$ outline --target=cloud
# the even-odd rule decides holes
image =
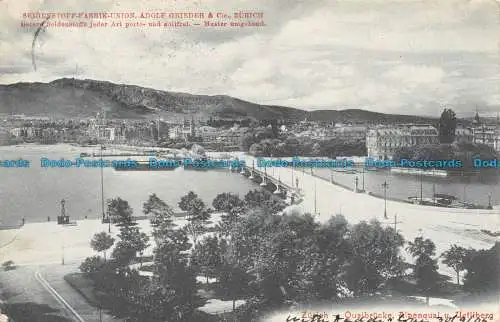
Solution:
[[[396,81],[404,83],[418,84],[422,84],[437,83],[441,81],[445,75],[445,73],[442,68],[438,67],[426,66],[404,65],[400,65],[393,68],[387,72],[383,74],[383,77]]]
[[[492,1],[474,0],[453,0],[441,2],[413,1],[352,0],[348,1],[318,0],[313,2],[301,0],[276,1],[260,0],[231,1],[218,0],[152,1],[148,2],[100,0],[86,1],[63,0],[27,1],[2,0],[0,4],[0,83],[23,81],[49,81],[62,77],[92,78],[168,90],[208,94],[225,94],[264,104],[280,104],[303,108],[364,108],[380,112],[435,114],[440,101],[455,105],[464,111],[475,101],[481,104],[498,104],[499,57],[497,36],[499,29],[497,7]],[[217,29],[198,27],[170,29],[160,28],[48,28],[40,35],[36,45],[37,72],[31,68],[31,43],[34,33],[19,26],[22,12],[39,10],[53,12],[64,11],[85,12],[196,11],[233,13],[240,10],[258,10],[264,13],[266,27],[256,28]]]

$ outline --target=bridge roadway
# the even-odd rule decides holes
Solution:
[[[436,246],[436,254],[439,255],[453,244],[479,249],[490,248],[499,238],[488,235],[480,230],[488,230],[494,232],[500,230],[500,209],[487,210],[483,209],[458,209],[416,205],[389,200],[386,201],[387,218],[384,218],[384,199],[371,196],[365,193],[357,193],[352,190],[348,190],[333,184],[323,179],[311,175],[311,169],[302,169],[287,167],[273,167],[265,170],[268,176],[278,179],[288,186],[292,186],[298,182],[298,187],[304,194],[304,201],[298,206],[304,211],[315,215],[318,221],[324,222],[330,219],[332,215],[341,214],[352,224],[365,220],[376,219],[383,223],[394,226],[395,216],[398,230],[404,236],[407,241],[419,236],[432,239]],[[252,162],[256,169],[261,171],[265,169],[258,167],[257,158],[245,155],[238,155],[240,160],[245,160],[247,166],[252,167]],[[441,269],[446,270],[445,266],[441,264]]]
[[[245,169],[247,174],[249,172],[251,177],[260,176],[263,180],[261,185],[266,185],[272,183],[276,188],[275,193],[281,193],[285,192],[287,197],[294,196],[295,201],[302,196],[302,192],[297,187],[293,187],[292,184],[288,184],[279,178],[279,174],[277,178],[270,175],[274,172],[274,168],[271,168],[267,174],[267,169],[263,169],[246,164]]]

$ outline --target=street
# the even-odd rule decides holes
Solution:
[[[74,321],[78,322],[101,321],[99,315],[99,310],[88,304],[85,299],[68,284],[64,279],[64,275],[77,270],[75,265],[64,265],[56,265],[21,267],[13,270],[0,273],[0,284],[10,308],[12,318],[17,322],[58,321],[65,322]],[[109,322],[120,321],[102,311],[102,321]]]

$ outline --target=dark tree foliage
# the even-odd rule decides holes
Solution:
[[[460,272],[465,269],[464,262],[469,253],[467,249],[456,245],[452,245],[449,250],[445,251],[441,256],[443,259],[443,263],[454,270],[456,274],[457,285],[460,285]]]
[[[283,210],[287,205],[280,199],[273,196],[270,192],[263,190],[252,190],[247,193],[244,198],[245,207],[248,209],[263,208],[269,209],[272,213],[276,213]]]
[[[416,262],[413,271],[413,275],[415,279],[417,288],[426,298],[426,303],[429,304],[429,297],[440,290],[443,280],[438,272],[438,267],[437,260],[432,258],[435,254],[435,244],[429,239],[423,239],[423,237],[417,237],[413,242],[409,242],[407,249],[416,259]]]
[[[403,273],[404,262],[400,254],[400,249],[404,244],[404,240],[402,236],[394,231],[391,227],[382,227],[379,221],[374,220],[369,223],[363,222],[353,226],[350,230],[349,241],[350,245],[349,262],[346,274],[346,280],[349,287],[356,295],[369,295],[373,294],[384,287],[389,281],[400,279]]]
[[[455,112],[451,109],[444,109],[439,120],[438,126],[439,132],[439,139],[441,143],[453,143],[455,136],[456,124],[457,124]]]
[[[500,292],[500,242],[497,242],[492,248],[487,250],[471,251],[469,252],[464,261],[464,267],[467,272],[466,272],[464,280],[464,289],[472,293],[481,293]]]
[[[111,221],[119,226],[132,226],[137,224],[133,217],[133,211],[126,200],[124,200],[118,197],[119,198],[109,199],[107,202],[107,214]]]

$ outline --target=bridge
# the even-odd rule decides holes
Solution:
[[[245,165],[240,171],[241,174],[246,176],[249,179],[259,183],[261,187],[267,188],[271,190],[274,194],[286,199],[288,203],[293,204],[299,203],[302,199],[303,195],[302,191],[298,187],[298,180],[296,186],[297,187],[292,186],[294,181],[292,178],[292,184],[288,184],[282,181],[279,173],[275,174],[274,172],[274,168],[266,169],[268,168],[260,168],[255,166],[255,161],[253,164],[245,163]]]

